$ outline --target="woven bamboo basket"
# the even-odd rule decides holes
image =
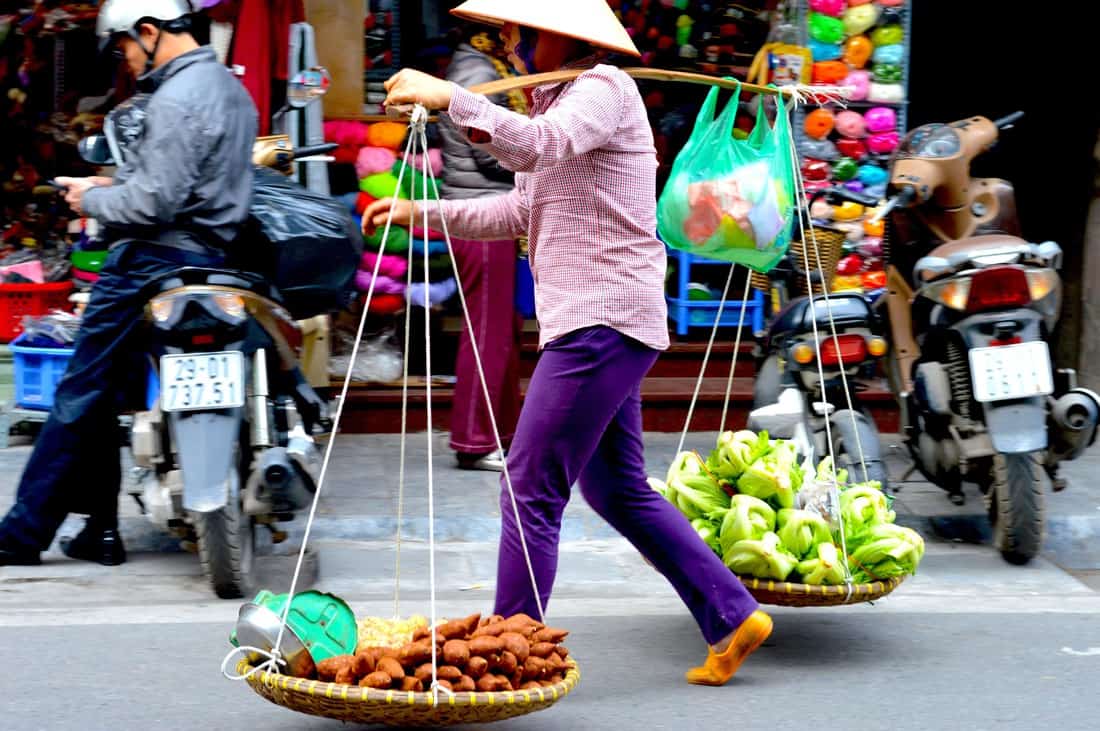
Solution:
[[[863,584],[855,584],[851,586],[821,586],[777,581],[738,576],[738,577],[757,601],[764,604],[801,607],[838,606],[875,601],[889,594],[903,582],[903,577]]]
[[[581,679],[575,662],[571,662],[563,682],[537,690],[490,693],[456,693],[452,697],[440,691],[438,704],[431,693],[384,691],[305,679],[264,672],[255,673],[246,679],[256,693],[273,703],[301,713],[354,723],[410,727],[435,727],[499,721],[546,709],[570,693]],[[238,664],[237,673],[243,675],[253,669],[246,660]]]
[[[828,228],[817,226],[815,229],[818,248],[820,252],[822,266],[826,274],[826,282],[831,292],[838,262],[842,258],[845,233]],[[799,268],[805,268],[805,262],[802,241],[791,241],[790,252]],[[751,276],[752,286],[764,292],[770,291],[769,276],[754,271]],[[802,294],[808,294],[809,285],[805,277],[799,277],[799,289]],[[817,269],[817,255],[811,250],[809,255],[811,271]],[[815,284],[815,294],[821,294],[823,290],[821,284]]]

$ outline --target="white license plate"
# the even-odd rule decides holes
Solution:
[[[228,352],[164,355],[160,361],[161,407],[164,412],[224,409],[244,406],[243,355],[237,351]]]
[[[970,362],[975,399],[981,403],[1046,395],[1053,393],[1052,371],[1048,346],[1042,340],[1018,344],[974,349],[969,351]]]

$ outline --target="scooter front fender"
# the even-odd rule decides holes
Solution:
[[[178,464],[183,476],[183,509],[189,512],[208,513],[218,510],[237,497],[234,493],[239,490],[239,482],[234,476],[238,466],[239,440],[244,409],[235,408],[218,411],[184,412],[169,412],[167,420],[178,457]]]
[[[1048,444],[1046,397],[1034,397],[1027,399],[988,403],[984,405],[986,427],[995,450],[1000,453],[1009,454],[1028,453],[1046,449]]]

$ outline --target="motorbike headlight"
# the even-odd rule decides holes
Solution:
[[[150,303],[150,310],[154,320],[158,323],[165,323],[172,317],[175,307],[175,298],[162,296],[152,299]]]
[[[971,285],[971,279],[959,276],[940,283],[929,284],[923,291],[924,296],[953,310],[966,311]]]
[[[1026,271],[1026,275],[1032,300],[1036,302],[1041,301],[1060,287],[1060,279],[1056,271],[1052,269],[1030,269]]]
[[[237,294],[231,293],[218,293],[213,296],[213,300],[216,306],[225,314],[234,319],[243,319],[245,311],[245,303],[243,297]]]

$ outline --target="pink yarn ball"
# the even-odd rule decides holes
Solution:
[[[844,12],[846,5],[845,0],[810,0],[810,6],[812,10],[834,17],[840,17]]]
[[[396,160],[396,154],[391,150],[385,148],[369,147],[364,147],[360,150],[356,163],[357,176],[361,179],[377,173],[387,172],[391,170]]]
[[[857,112],[847,110],[841,112],[836,115],[836,130],[842,135],[849,138],[856,139],[863,138],[866,134],[866,124],[863,116]]]
[[[429,165],[433,174],[437,177],[441,176],[443,171],[443,161],[441,149],[435,149],[429,149],[428,154]],[[423,162],[422,155],[416,155],[414,158],[415,169],[419,172],[423,171]]]
[[[366,144],[369,126],[363,123],[354,121],[333,120],[324,123],[324,134],[326,141],[336,143],[344,146],[358,148]]]
[[[898,132],[885,132],[872,135],[867,140],[868,147],[874,154],[879,154],[892,153],[898,146],[900,141]]]

